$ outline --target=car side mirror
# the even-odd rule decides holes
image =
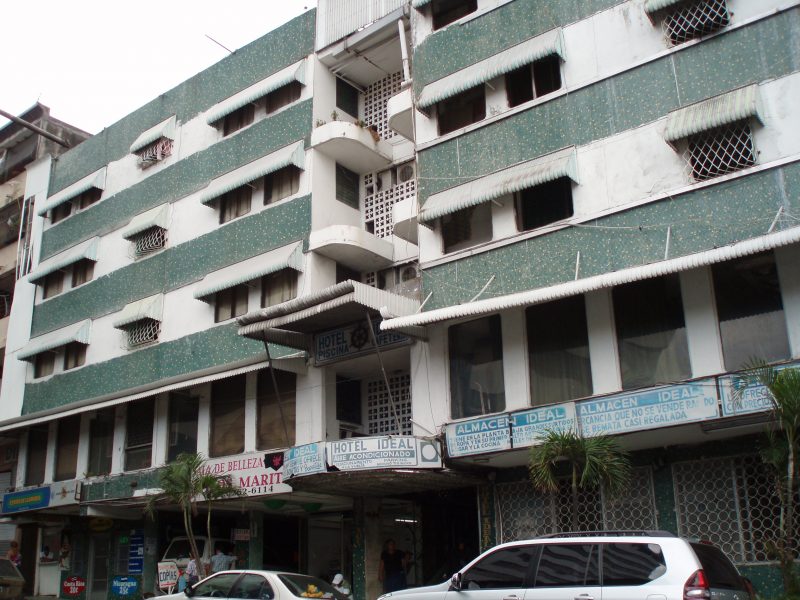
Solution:
[[[460,591],[462,587],[462,576],[460,572],[456,572],[452,577],[450,581],[450,590],[456,591]]]

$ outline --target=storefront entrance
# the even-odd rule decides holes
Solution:
[[[110,548],[110,537],[108,533],[93,534],[90,542],[89,587],[88,600],[106,600],[108,594],[109,580]]]

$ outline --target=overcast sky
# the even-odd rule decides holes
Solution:
[[[316,5],[316,0],[139,0],[3,0],[0,4],[2,51],[0,55],[0,108],[18,115],[38,101],[50,107],[52,116],[92,133],[96,133],[181,82],[225,57],[229,53],[206,37],[206,34],[234,51]],[[8,122],[0,117],[0,127]]]

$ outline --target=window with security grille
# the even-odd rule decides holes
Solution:
[[[689,137],[687,141],[688,147],[685,155],[690,167],[692,178],[698,181],[704,181],[752,166],[756,163],[756,157],[751,129],[747,122],[738,122],[726,127],[708,131]]]
[[[730,17],[725,0],[695,0],[682,3],[678,8],[665,15],[663,22],[666,37],[670,44],[674,46],[716,31],[730,24]]]
[[[147,318],[135,322],[125,328],[126,339],[128,348],[132,348],[156,342],[160,333],[160,321]]]
[[[140,258],[162,249],[165,247],[167,239],[167,230],[158,226],[154,226],[138,234],[132,239],[133,245],[133,258]]]
[[[383,378],[377,378],[366,382],[367,394],[367,422],[369,435],[412,435],[411,410],[410,373],[401,373],[389,377],[389,390]],[[398,420],[400,427],[398,431]]]
[[[131,403],[127,406],[126,427],[125,470],[136,470],[151,467],[151,460],[153,437],[154,413],[154,398],[143,400]]]
[[[173,150],[173,140],[166,138],[160,138],[151,144],[136,152],[139,159],[139,164],[142,169],[146,168],[170,156]]]

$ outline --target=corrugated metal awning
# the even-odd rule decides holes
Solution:
[[[556,28],[505,50],[488,58],[431,83],[424,87],[416,105],[424,109],[483,83],[547,56],[555,54],[564,59],[564,42],[561,28]]]
[[[304,58],[297,64],[291,66],[263,80],[244,89],[213,107],[206,115],[206,122],[212,124],[244,106],[257,100],[278,89],[295,81],[305,85],[306,62]]]
[[[134,153],[142,149],[160,139],[165,138],[174,140],[175,136],[176,118],[174,115],[150,128],[139,135],[130,147],[130,152]]]
[[[412,0],[412,6],[417,9],[421,8],[431,3],[432,0]]]
[[[154,295],[126,305],[117,315],[112,323],[113,327],[119,329],[123,328],[131,324],[145,319],[162,320],[164,295],[163,293]]]
[[[130,240],[141,233],[153,227],[168,228],[170,212],[170,203],[165,203],[159,206],[133,217],[129,223],[121,232],[121,238]]]
[[[499,197],[563,177],[568,177],[578,183],[576,150],[573,146],[485,176],[430,196],[418,213],[419,222],[428,222],[448,214],[495,199]]]
[[[28,282],[37,284],[43,280],[46,276],[57,271],[65,268],[81,260],[85,260],[97,261],[100,238],[95,237],[56,255],[41,263],[38,266],[35,271],[28,275]]]
[[[644,5],[644,9],[647,14],[651,14],[667,8],[669,8],[685,0],[647,0]]]
[[[36,210],[37,215],[42,216],[51,210],[93,188],[101,190],[105,189],[106,175],[106,166],[87,176],[50,197],[43,205]]]
[[[28,344],[21,350],[16,353],[16,358],[20,360],[30,360],[39,354],[65,346],[70,343],[75,342],[83,344],[88,344],[90,340],[91,328],[92,320],[86,320],[84,321],[49,333],[30,340]]]
[[[303,242],[298,242],[249,259],[209,274],[203,279],[193,293],[193,297],[207,302],[213,302],[213,298],[216,293],[279,271],[287,268],[291,268],[299,272],[303,271]]]
[[[665,140],[671,143],[688,137],[695,134],[749,118],[755,118],[762,122],[763,111],[758,84],[752,84],[668,113],[664,136]]]
[[[305,153],[304,142],[301,141],[281,149],[261,159],[252,162],[234,171],[225,174],[211,181],[201,195],[201,203],[209,205],[225,193],[247,184],[261,177],[285,167],[293,165],[300,169],[304,169]]]

